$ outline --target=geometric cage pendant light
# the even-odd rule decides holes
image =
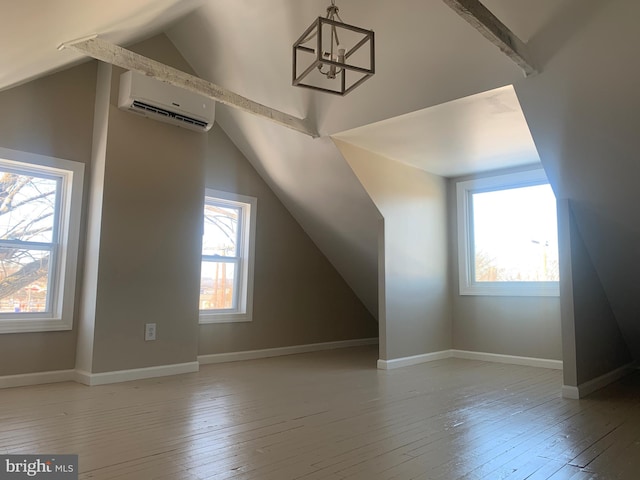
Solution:
[[[343,96],[347,94],[375,74],[374,32],[369,30],[344,23],[339,15],[339,9],[335,4],[335,0],[331,0],[331,5],[327,7],[327,17],[318,17],[293,45],[293,85]]]

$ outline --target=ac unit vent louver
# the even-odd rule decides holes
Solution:
[[[153,106],[137,100],[134,100],[133,104],[133,108],[138,109],[144,110],[155,114],[164,116],[193,125],[195,125],[201,128],[207,128],[207,122],[206,122],[177,113],[166,110],[162,108]]]
[[[212,126],[214,121],[215,107],[215,101],[210,98],[198,94],[166,83],[151,77],[132,71],[121,74],[118,104],[119,108],[133,112],[164,122],[201,132],[207,132]]]

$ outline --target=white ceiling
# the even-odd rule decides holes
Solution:
[[[81,55],[68,51],[58,51],[57,47],[62,43],[95,34],[114,43],[123,44],[139,40],[161,31],[170,23],[200,6],[206,0],[89,0],[0,0],[0,46],[0,90],[14,86],[84,59]]]
[[[94,34],[117,44],[128,44],[156,33],[201,6],[191,19],[199,27],[189,31],[203,48],[201,52],[191,51],[182,53],[198,65],[208,62],[200,71],[210,78],[228,78],[226,87],[273,107],[304,117],[313,109],[319,129],[325,134],[337,132],[336,137],[401,162],[444,176],[454,176],[537,161],[537,155],[514,92],[510,87],[447,102],[456,96],[442,86],[450,80],[427,67],[427,104],[436,106],[404,114],[408,107],[399,99],[407,95],[375,99],[379,103],[388,102],[384,108],[372,108],[363,89],[376,90],[365,85],[351,95],[362,100],[348,115],[334,109],[347,101],[289,88],[289,44],[315,16],[323,13],[326,0],[273,0],[268,3],[246,0],[111,0],[106,9],[104,2],[81,0],[0,0],[4,21],[0,30],[0,65],[0,91],[83,59],[78,53],[56,50],[61,43]],[[386,61],[378,60],[378,78],[387,71],[401,77],[421,75],[414,61],[408,66],[406,60],[418,46],[424,65],[443,65],[444,55],[452,55],[469,38],[477,37],[477,33],[467,28],[462,38],[454,38],[450,25],[466,27],[440,2],[396,2],[395,9],[376,1],[343,0],[341,15],[347,20],[377,30],[378,56],[385,55]],[[511,0],[484,0],[485,4],[500,17],[525,41],[534,36],[563,4],[554,0]],[[425,52],[414,29],[422,24],[431,26],[423,38],[430,51]],[[434,48],[430,43],[439,36],[446,41]],[[261,73],[256,83],[252,67],[257,64]],[[216,52],[215,61],[199,55]],[[180,45],[184,29],[174,36]],[[376,110],[388,112],[387,116],[376,114]],[[448,15],[448,21],[433,21]],[[462,93],[474,93],[462,87]]]
[[[452,177],[540,162],[539,158],[516,94],[512,86],[507,86],[481,93],[336,134],[332,136],[383,156],[444,177]]]
[[[328,135],[372,125],[368,136],[361,132],[358,139],[374,148],[380,122],[405,135],[405,151],[388,152],[392,158],[449,174],[483,168],[508,152],[517,152],[519,160],[532,150],[511,90],[483,94],[523,79],[520,69],[440,0],[337,0],[343,21],[376,31],[376,76],[343,98],[291,87],[291,54],[292,44],[316,17],[325,13],[328,0],[0,0],[1,23],[0,34],[0,89],[16,85],[78,61],[80,57],[68,51],[57,51],[58,44],[93,34],[125,46],[164,30],[199,76],[263,104],[312,121],[324,137],[315,140],[240,111],[218,104],[217,121],[372,312],[377,312],[377,245],[380,214]],[[486,5],[525,40],[536,37],[570,0],[485,0]],[[422,130],[413,124],[400,126],[414,115],[424,123]],[[422,148],[441,164],[424,164]],[[412,130],[416,138],[406,140]]]

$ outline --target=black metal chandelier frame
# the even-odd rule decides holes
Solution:
[[[347,24],[329,17],[332,9],[337,13],[337,8],[332,0],[332,5],[327,9],[328,13],[327,18],[319,17],[308,28],[293,45],[293,85],[342,96],[346,95],[374,75],[375,71],[375,40],[373,31]],[[363,36],[350,50],[344,50],[344,55],[339,57],[335,55],[339,43],[335,44],[340,29],[351,31]],[[305,81],[314,70],[318,70],[323,75],[328,78],[338,80],[338,85],[335,89],[327,88],[309,83]],[[369,64],[368,68],[348,63],[348,59],[362,48],[369,48]],[[331,32],[331,48],[330,52],[323,51],[323,29],[327,25]],[[298,53],[308,57],[313,56],[311,63],[299,73]],[[349,85],[347,76],[348,72],[362,75],[358,80]],[[315,37],[316,43],[315,49],[305,45]],[[327,67],[326,71],[322,71],[323,67]]]

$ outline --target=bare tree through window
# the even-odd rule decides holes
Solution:
[[[201,310],[210,310],[233,309],[237,303],[237,277],[240,258],[239,251],[240,232],[238,228],[241,214],[241,208],[228,205],[222,205],[213,201],[206,201],[204,210],[203,260],[202,264],[201,281],[200,306]]]
[[[0,172],[0,312],[44,312],[49,308],[50,274],[51,257],[55,254],[56,218],[56,206],[59,182],[56,178],[41,177],[6,170]]]

